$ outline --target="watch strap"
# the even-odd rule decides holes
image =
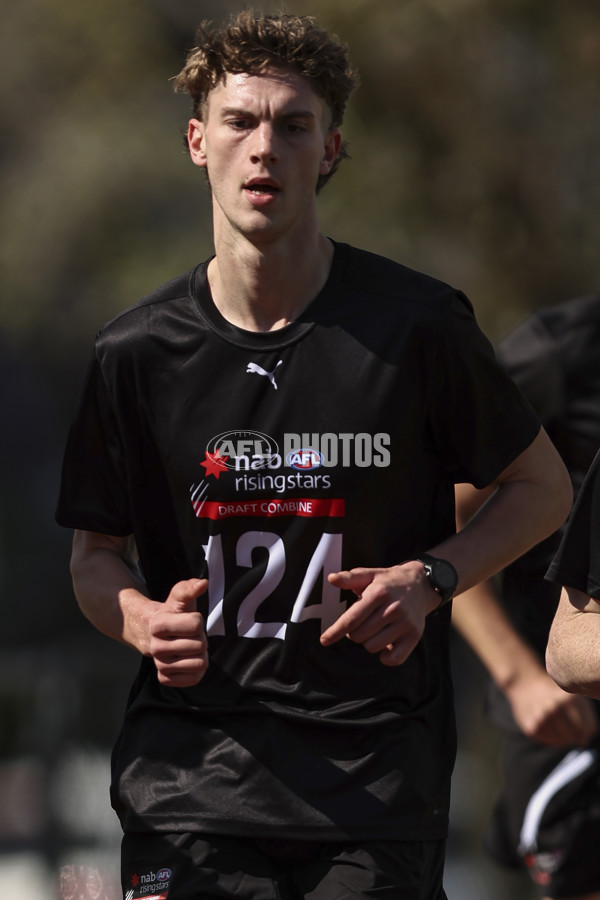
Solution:
[[[441,601],[436,610],[447,604],[452,599],[458,583],[458,575],[452,564],[445,560],[440,559],[429,554],[424,553],[415,558],[424,565],[426,575],[434,589],[441,596]],[[441,584],[435,576],[436,567],[441,564],[448,570],[451,575],[451,584],[447,586]]]

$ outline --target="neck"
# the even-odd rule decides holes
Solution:
[[[294,321],[317,295],[327,280],[333,255],[333,244],[317,231],[314,236],[295,247],[278,243],[264,247],[259,247],[249,242],[235,247],[221,244],[208,268],[208,278],[214,303],[224,317],[233,324],[246,330],[261,332],[276,330]]]

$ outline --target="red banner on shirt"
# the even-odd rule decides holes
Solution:
[[[194,505],[196,516],[200,518],[208,518],[215,520],[233,517],[271,517],[290,516],[313,517],[343,517],[345,513],[345,500],[340,498],[278,498],[266,499],[262,499],[224,502],[212,501],[197,501]]]

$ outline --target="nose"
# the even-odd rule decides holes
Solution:
[[[267,162],[274,163],[278,158],[278,154],[275,130],[271,124],[267,122],[263,122],[255,128],[251,148],[251,158],[253,162]]]

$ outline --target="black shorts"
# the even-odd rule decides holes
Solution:
[[[598,848],[600,844],[600,753],[598,748],[568,750],[550,747],[532,741],[520,734],[506,736],[503,751],[504,787],[493,813],[485,839],[486,849],[495,860],[506,866],[527,868],[540,896],[557,898],[585,894],[600,890],[600,867],[598,863]]]
[[[399,900],[447,900],[442,885],[445,848],[445,841],[369,842],[347,844],[235,838],[217,834],[125,834],[122,845],[122,883],[124,900],[232,900],[317,900]]]

